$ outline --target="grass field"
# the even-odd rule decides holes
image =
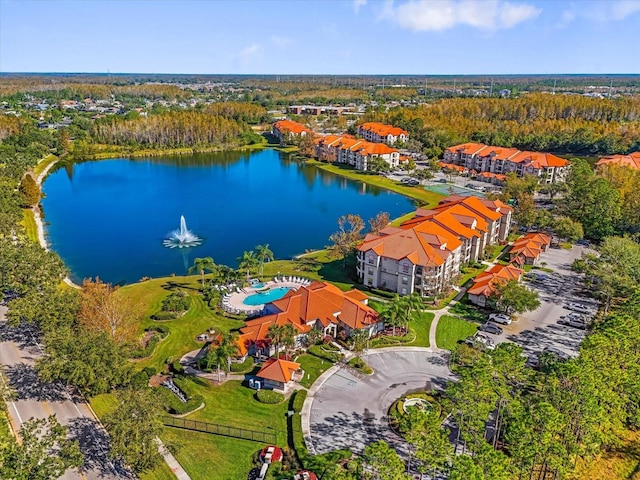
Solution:
[[[39,161],[39,162],[33,169],[33,173],[35,174],[36,178],[52,163],[56,161],[59,158],[52,154],[49,154]]]
[[[294,360],[301,365],[301,367],[305,372],[305,378],[299,383],[306,388],[310,388],[317,378],[329,368],[333,365],[330,362],[310,354],[301,354]]]
[[[436,342],[438,347],[453,351],[459,341],[463,340],[470,335],[473,335],[477,330],[477,325],[462,319],[447,315],[443,315],[439,320],[436,331]]]
[[[355,180],[359,181],[395,192],[418,201],[421,204],[427,206],[435,206],[440,199],[444,198],[444,195],[429,191],[420,186],[416,187],[407,186],[381,176],[363,173],[352,168],[342,165],[331,164],[309,159],[306,164],[314,165],[324,170]]]
[[[25,227],[25,231],[28,238],[34,243],[38,243],[38,237],[37,228],[36,224],[33,210],[29,209],[23,209],[23,219],[20,223]]]

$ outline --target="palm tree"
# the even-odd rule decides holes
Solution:
[[[384,318],[386,323],[391,325],[393,328],[393,336],[395,336],[395,329],[401,323],[402,307],[399,295],[396,294],[393,299],[384,308],[382,314]]]
[[[415,292],[410,295],[402,297],[399,302],[399,307],[401,311],[400,324],[406,326],[408,330],[408,324],[412,317],[413,312],[421,310],[423,304],[422,299],[419,293]]]
[[[263,274],[263,267],[265,262],[274,261],[274,256],[273,252],[269,248],[269,243],[264,245],[258,245],[254,247],[255,249],[256,255],[260,263],[260,267],[259,271],[261,277]]]
[[[252,251],[244,251],[242,256],[237,259],[239,263],[239,269],[246,270],[247,281],[249,281],[249,278],[251,270],[256,267],[258,263],[258,259],[255,255],[255,253],[252,249]]]
[[[285,327],[275,324],[274,324],[269,327],[267,334],[267,338],[271,341],[271,343],[275,345],[275,354],[276,358],[277,358],[283,336],[283,328]]]
[[[297,332],[295,328],[292,324],[287,324],[282,327],[281,334],[281,342],[285,349],[285,353],[288,357],[289,353],[289,350],[295,346],[295,339]]]
[[[237,336],[233,334],[228,333],[219,335],[216,346],[214,348],[210,347],[209,351],[206,356],[207,368],[211,368],[214,363],[217,365],[218,378],[218,382],[221,382],[220,373],[221,365],[227,373],[229,371],[230,357],[237,352]]]
[[[202,290],[204,291],[205,285],[205,271],[214,272],[216,265],[212,257],[206,257],[204,258],[195,258],[193,266],[188,269],[188,274],[196,271],[201,275],[202,286]]]
[[[353,341],[353,345],[352,349],[358,357],[364,351],[367,345],[369,338],[369,333],[366,329],[353,330],[350,336]]]

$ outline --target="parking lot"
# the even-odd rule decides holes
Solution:
[[[527,286],[539,292],[541,305],[538,309],[518,316],[518,320],[508,325],[501,325],[503,333],[499,335],[491,335],[495,340],[497,344],[508,340],[521,345],[528,356],[536,354],[548,347],[556,348],[571,356],[576,356],[580,344],[586,333],[581,329],[559,324],[560,317],[566,315],[572,311],[565,307],[570,301],[589,306],[595,314],[598,308],[596,301],[584,295],[582,277],[571,270],[571,265],[575,259],[580,258],[586,248],[581,246],[575,246],[571,249],[551,249],[541,254],[540,262],[546,262],[545,266],[554,272],[545,272],[541,270],[532,270],[543,277],[532,281],[525,279],[524,281]]]

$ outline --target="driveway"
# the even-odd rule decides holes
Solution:
[[[571,265],[575,259],[580,258],[586,247],[575,246],[571,249],[551,249],[541,254],[541,262],[546,262],[546,267],[554,271],[549,273],[538,270],[532,270],[546,277],[542,282],[535,282],[524,280],[526,285],[539,292],[541,305],[538,309],[518,316],[518,320],[507,326],[503,326],[503,334],[495,336],[496,342],[511,341],[522,346],[526,354],[530,355],[537,353],[550,346],[557,348],[572,356],[577,356],[579,346],[585,336],[586,332],[582,330],[557,323],[561,316],[571,312],[564,306],[571,301],[591,306],[594,312],[597,311],[597,303],[592,299],[584,297],[580,292],[584,285],[582,277],[571,270]]]
[[[406,445],[402,439],[390,429],[387,419],[388,410],[394,401],[408,392],[437,389],[442,391],[447,382],[455,378],[448,368],[448,354],[415,347],[401,347],[376,350],[372,350],[362,356],[375,372],[371,375],[367,376],[346,368],[340,368],[327,378],[316,390],[313,388],[307,401],[311,403],[309,414],[310,451],[320,454],[343,448],[348,448],[357,453],[362,453],[366,445],[377,440],[385,440],[401,454],[406,453]]]
[[[88,480],[99,480],[134,478],[126,470],[113,463],[108,456],[108,436],[82,398],[74,395],[63,385],[56,383],[44,383],[40,381],[34,366],[35,360],[42,355],[40,348],[28,326],[24,325],[19,328],[12,328],[7,325],[4,318],[6,307],[0,305],[0,361],[6,378],[16,394],[14,398],[6,402],[12,428],[18,431],[22,423],[32,418],[46,418],[50,415],[55,414],[59,422],[69,428],[69,436],[79,441],[81,450],[85,458],[85,463],[80,470],[68,470],[61,478],[65,480],[79,479]]]

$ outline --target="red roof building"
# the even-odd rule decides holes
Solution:
[[[275,122],[272,128],[272,134],[281,142],[285,143],[298,136],[304,136],[313,133],[310,129],[300,123],[289,120],[280,120]]]
[[[295,375],[300,369],[300,364],[282,359],[269,358],[263,365],[261,369],[255,375],[262,380],[262,388],[286,391],[290,383],[294,380],[301,380],[302,374]]]
[[[376,122],[367,122],[358,126],[358,135],[364,138],[365,140],[376,143],[385,143],[389,145],[392,145],[399,141],[406,142],[409,138],[409,133],[401,128]]]
[[[495,290],[496,284],[505,283],[510,280],[519,280],[525,271],[513,265],[496,265],[476,276],[473,280],[473,285],[467,290],[468,296],[470,302],[483,307],[487,306],[488,299]]]
[[[640,151],[634,152],[627,155],[612,155],[605,157],[599,159],[596,163],[596,167],[608,166],[612,165],[625,167],[636,170],[640,170]]]
[[[329,135],[324,137],[320,137],[316,139],[316,155],[320,160],[324,161],[348,164],[359,170],[368,171],[371,159],[375,158],[379,158],[387,162],[392,169],[398,166],[400,159],[399,151],[383,143],[375,143],[356,138],[350,135]]]

